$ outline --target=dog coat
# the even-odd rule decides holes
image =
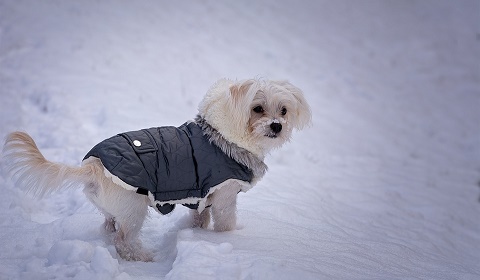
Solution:
[[[224,153],[221,149],[211,143],[202,130],[196,123],[190,122],[178,127],[160,127],[122,133],[105,140],[96,145],[84,158],[84,160],[93,157],[100,159],[105,169],[105,174],[115,182],[126,188],[148,196],[152,199],[152,194],[158,211],[163,214],[167,214],[174,209],[175,204],[179,203],[193,209],[197,209],[201,200],[203,204],[202,211],[205,206],[205,200],[209,193],[229,179],[234,179],[242,181],[243,185],[249,185],[253,177],[253,173],[245,166],[237,162]]]

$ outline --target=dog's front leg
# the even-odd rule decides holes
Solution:
[[[214,231],[227,231],[234,230],[236,226],[236,210],[237,194],[241,187],[236,183],[231,183],[214,192],[212,195],[212,201],[211,212],[214,223]]]

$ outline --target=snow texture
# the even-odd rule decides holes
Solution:
[[[94,144],[120,132],[164,125],[179,125],[195,116],[197,105],[209,87],[219,78],[285,78],[303,90],[313,112],[313,126],[294,135],[292,141],[268,157],[269,172],[257,186],[239,197],[237,230],[223,233],[189,228],[191,219],[186,208],[179,207],[168,217],[152,212],[141,233],[143,245],[155,255],[153,263],[127,262],[118,257],[113,246],[101,233],[103,217],[86,199],[80,188],[62,191],[40,200],[28,196],[4,173],[0,173],[0,279],[387,279],[480,279],[480,20],[480,2],[475,0],[361,1],[272,0],[262,1],[116,1],[0,0],[0,139],[15,130],[24,130],[31,134],[46,157],[53,161],[77,165]]]

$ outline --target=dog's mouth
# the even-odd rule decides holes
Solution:
[[[277,138],[279,136],[275,133],[268,133],[270,134],[266,134],[265,137],[267,137],[273,139]]]

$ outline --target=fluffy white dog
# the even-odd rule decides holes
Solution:
[[[178,127],[162,127],[122,133],[99,143],[85,157],[80,168],[48,161],[43,157],[32,138],[27,133],[13,132],[7,138],[3,149],[7,167],[17,184],[25,187],[35,195],[42,196],[58,189],[68,187],[84,186],[84,192],[89,199],[105,216],[104,228],[113,238],[113,242],[119,255],[127,260],[152,261],[151,255],[143,250],[138,236],[150,206],[163,214],[172,211],[176,204],[182,204],[192,209],[195,227],[208,228],[212,216],[214,231],[226,231],[236,229],[236,196],[241,191],[247,191],[263,177],[267,169],[263,159],[273,149],[281,146],[291,138],[292,129],[303,129],[311,120],[310,109],[300,89],[285,81],[273,81],[252,79],[240,81],[221,79],[209,90],[199,106],[199,112],[195,120]]]

